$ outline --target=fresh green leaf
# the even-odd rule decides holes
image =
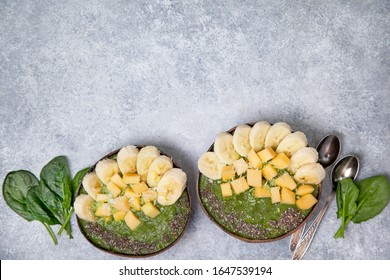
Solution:
[[[63,208],[62,202],[60,197],[59,197],[47,187],[48,186],[41,181],[39,185],[35,190],[37,195],[44,204],[46,207],[61,224],[65,221],[66,217],[66,214]]]
[[[26,200],[27,194],[30,188],[39,185],[39,182],[35,175],[28,171],[24,170],[19,170],[8,173],[4,181],[2,189],[3,191],[3,196],[8,206],[18,214],[22,217],[28,221],[34,220],[34,215],[30,211],[27,205]]]
[[[352,219],[353,223],[360,223],[368,220],[374,217],[380,213],[385,208],[389,201],[390,197],[390,184],[387,178],[382,175],[378,175],[380,176],[375,176],[356,182],[360,192],[357,201],[358,204],[356,213]]]
[[[75,198],[76,198],[78,189],[81,184],[84,177],[88,172],[90,169],[90,167],[87,167],[77,172],[73,179],[71,183],[72,186],[73,202]]]
[[[359,190],[351,178],[346,178],[338,182],[338,189],[340,190],[335,191],[338,196],[338,206],[342,207],[338,209],[337,214],[342,219],[342,223],[339,231],[335,234],[335,238],[340,237],[344,237],[344,233],[345,227],[349,222],[355,214],[357,210],[357,205],[356,201],[359,195]]]
[[[40,174],[41,185],[43,184],[59,197],[62,203],[62,207],[67,214],[71,205],[72,197],[72,190],[71,185],[70,174],[66,158],[63,156],[59,156],[54,158],[47,164],[43,168]]]
[[[49,225],[51,225],[60,224],[60,223],[54,216],[51,212],[40,199],[36,192],[38,187],[34,186],[36,187],[31,187],[28,192],[26,198],[26,203],[28,208],[33,215],[35,219],[36,220],[40,221]]]

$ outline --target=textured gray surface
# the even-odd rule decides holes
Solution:
[[[261,120],[289,122],[293,128],[307,133],[310,144],[315,145],[326,133],[335,132],[342,136],[343,154],[355,153],[362,159],[360,178],[382,173],[389,175],[390,125],[389,1],[169,1],[67,1],[8,1],[0,0],[0,177],[2,182],[7,172],[17,169],[30,169],[37,175],[41,167],[54,156],[64,153],[68,158],[73,172],[93,163],[107,152],[127,144],[154,144],[173,156],[188,174],[190,189],[193,195],[197,173],[196,160],[209,147],[217,133],[240,123]],[[44,228],[36,222],[28,223],[12,212],[0,198],[0,259],[113,259],[118,258],[92,248],[80,233],[73,218],[74,241],[61,236],[58,247],[53,246]],[[154,258],[163,259],[285,259],[291,257],[287,249],[288,239],[266,244],[247,244],[228,236],[209,221],[193,198],[193,212],[190,225],[182,240],[173,248]],[[310,259],[390,259],[390,206],[373,220],[359,225],[350,224],[345,240],[334,240],[332,236],[339,226],[333,202],[306,257]]]

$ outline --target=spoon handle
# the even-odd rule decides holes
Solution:
[[[302,236],[303,233],[306,226],[306,223],[304,224],[292,234],[290,241],[289,248],[290,252],[292,253],[294,252],[299,241]]]
[[[306,233],[299,242],[293,254],[292,259],[295,260],[299,260],[303,257],[310,245],[313,239],[322,219],[336,193],[332,188],[332,191],[328,197],[323,207],[313,222],[308,229]]]

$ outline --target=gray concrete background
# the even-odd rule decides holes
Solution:
[[[0,0],[0,177],[2,181],[8,171],[27,168],[37,174],[45,163],[55,156],[62,154],[68,157],[73,175],[77,170],[92,164],[107,152],[128,144],[154,144],[170,154],[188,174],[190,191],[194,194],[198,158],[212,143],[216,134],[240,123],[262,120],[288,122],[294,130],[302,130],[307,134],[310,144],[315,146],[326,133],[334,132],[341,136],[344,154],[356,153],[362,160],[360,178],[378,174],[389,174],[390,158],[390,124],[389,1],[203,1],[199,0],[177,1],[8,1]],[[1,197],[0,202],[0,259],[117,259],[90,246],[80,233],[73,217],[72,221],[74,241],[62,236],[55,247],[42,225],[36,222],[28,223],[9,209]],[[193,199],[193,211],[190,225],[182,240],[173,248],[153,258],[158,259],[289,259],[288,239],[266,244],[249,244],[230,237],[212,224],[201,210],[197,200]],[[374,219],[365,223],[349,225],[344,240],[336,240],[332,237],[341,222],[336,220],[336,206],[333,202],[305,259],[390,259],[390,206]]]

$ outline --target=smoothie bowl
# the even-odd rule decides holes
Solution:
[[[200,158],[198,162],[199,174],[197,186],[197,192],[202,208],[208,217],[218,226],[227,233],[239,239],[249,242],[268,242],[283,238],[291,234],[305,223],[314,210],[320,197],[321,189],[321,183],[325,176],[325,170],[318,162],[318,154],[315,149],[307,146],[307,139],[304,133],[298,131],[294,133],[288,124],[281,122],[272,125],[265,121],[252,124],[244,124],[217,135],[214,144]]]
[[[84,177],[74,204],[76,214],[79,227],[82,233],[91,244],[104,251],[126,257],[146,257],[160,253],[171,247],[180,239],[188,224],[190,213],[190,197],[186,188],[187,182],[187,175],[166,155],[162,154],[160,150],[153,146],[134,146],[130,145],[110,153],[97,162]]]

